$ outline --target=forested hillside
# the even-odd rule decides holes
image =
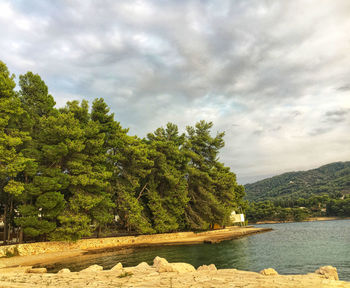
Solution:
[[[250,184],[245,184],[246,197],[248,200],[255,201],[286,199],[308,198],[313,194],[350,194],[350,162],[335,162],[312,170],[286,173],[266,179]]]
[[[243,205],[244,187],[237,184],[235,174],[218,161],[219,151],[224,145],[224,132],[212,136],[212,122],[199,121],[194,127],[188,126],[185,133],[179,133],[177,125],[171,123],[157,129],[142,139],[128,134],[128,129],[121,127],[102,98],[95,99],[90,107],[86,100],[68,102],[64,108],[56,109],[54,99],[48,92],[48,88],[40,76],[31,72],[19,76],[19,87],[16,88],[15,76],[10,73],[6,65],[0,61],[0,222],[4,222],[3,241],[8,241],[16,235],[20,240],[25,237],[35,240],[75,240],[96,233],[100,235],[106,231],[123,231],[137,233],[158,233],[175,231],[207,229],[215,223],[223,225],[228,224],[231,211]]]

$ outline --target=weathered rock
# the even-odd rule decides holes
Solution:
[[[309,275],[297,275],[259,276],[256,272],[241,271],[234,269],[224,269],[216,271],[199,271],[181,274],[173,272],[165,273],[161,273],[155,272],[156,268],[150,268],[149,272],[136,274],[131,270],[136,267],[128,267],[115,272],[116,273],[103,271],[87,273],[74,273],[61,275],[55,274],[32,274],[24,273],[25,270],[32,267],[10,267],[12,268],[1,269],[0,287],[72,287],[76,288],[99,287],[129,287],[142,288],[147,287],[151,288],[156,287],[162,288],[175,287],[187,288],[192,287],[244,287],[259,288],[264,287],[275,288],[279,287],[288,288],[307,288],[311,287],[324,288],[350,288],[350,282],[338,281],[325,279],[323,275],[313,273]],[[325,271],[330,269],[320,269],[320,272]],[[19,273],[18,268],[24,269]],[[167,263],[172,266],[175,263]],[[143,264],[140,267],[147,266]]]
[[[324,278],[334,280],[339,280],[338,273],[336,268],[331,266],[325,266],[321,267],[314,272],[317,274],[319,274],[324,276]]]
[[[154,260],[154,262],[153,267],[157,269],[155,270],[160,273],[167,272],[174,272],[181,273],[192,272],[196,271],[194,267],[190,264],[184,263],[170,263],[165,259],[157,256]]]
[[[172,272],[173,270],[172,266],[168,262],[166,259],[156,256],[153,262],[153,267],[156,268],[156,271],[161,273],[164,272]]]
[[[119,262],[119,263],[114,266],[109,270],[113,271],[118,271],[123,269],[123,267],[122,263]]]
[[[28,268],[26,271],[26,273],[47,273],[47,269],[45,268]]]
[[[64,268],[60,270],[56,273],[58,274],[62,274],[69,273],[71,272],[68,268]]]
[[[27,247],[21,244],[20,243],[17,247],[18,254],[19,256],[26,255],[27,255],[27,250],[25,248]]]
[[[278,274],[278,273],[275,269],[271,268],[266,268],[268,269],[264,269],[260,271],[260,274],[267,276],[279,275]]]
[[[103,267],[99,265],[95,265],[97,264],[93,265],[92,265],[87,268],[80,271],[81,272],[85,273],[88,272],[95,272],[102,271],[103,269]]]
[[[153,268],[147,264],[149,263],[143,262],[141,262],[141,263],[134,267],[133,270],[139,272],[146,272],[150,270],[151,269]]]
[[[168,263],[171,265],[172,269],[173,272],[182,273],[195,272],[196,270],[191,264],[185,263]]]
[[[211,265],[203,265],[198,267],[197,270],[198,271],[217,271],[217,269],[215,265],[213,264],[209,264]]]

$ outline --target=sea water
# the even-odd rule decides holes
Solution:
[[[68,268],[72,271],[78,271],[94,264],[100,265],[107,269],[112,267],[120,261],[125,267],[134,266],[144,261],[150,264],[156,256],[164,257],[170,262],[184,262],[189,263],[197,267],[204,264],[215,264],[217,268],[232,268],[257,272],[265,268],[273,268],[281,274],[304,274],[313,272],[321,266],[330,265],[338,268],[339,279],[350,281],[350,220],[339,220],[335,221],[304,222],[256,225],[258,227],[273,228],[273,231],[249,236],[216,244],[207,244],[176,246],[159,246],[129,249],[82,256],[49,266],[45,265],[52,273],[62,268]]]

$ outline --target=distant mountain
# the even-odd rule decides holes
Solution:
[[[278,198],[307,198],[312,194],[321,194],[326,193],[328,194],[341,192],[343,194],[350,194],[350,161],[347,162],[337,162],[325,165],[318,168],[306,171],[290,172],[269,178],[253,183],[245,185],[246,198],[253,201],[274,200]]]

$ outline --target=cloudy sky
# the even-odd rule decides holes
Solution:
[[[165,1],[89,1],[85,0],[37,1],[12,1],[0,0],[0,57],[17,76],[29,70],[39,74],[47,84],[58,105],[63,106],[67,100],[86,98],[90,101],[97,97],[103,97],[124,127],[130,127],[130,133],[141,137],[170,121],[178,124],[181,129],[202,119],[214,122],[214,131],[226,131],[226,145],[219,158],[237,174],[239,182],[243,184],[288,171],[314,168],[330,162],[350,160],[350,1],[346,0],[271,0]]]

